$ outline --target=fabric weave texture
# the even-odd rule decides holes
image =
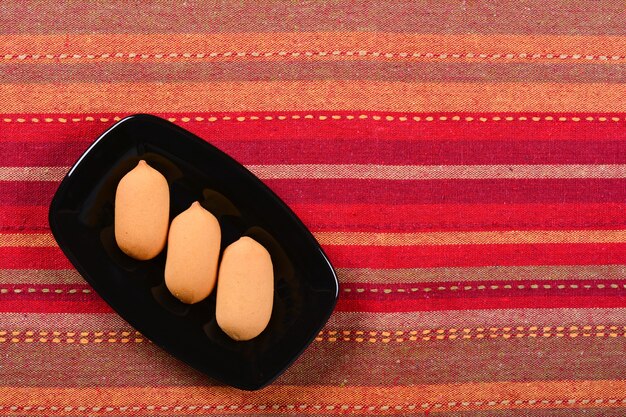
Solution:
[[[613,416],[626,414],[626,5],[619,0],[578,1],[347,1],[61,2],[27,0],[0,4],[0,415],[278,415]],[[322,245],[338,273],[342,288],[336,310],[316,340],[276,382],[261,391],[244,392],[215,383],[157,348],[114,313],[72,267],[52,238],[47,221],[47,207],[62,177],[95,138],[123,116],[140,112],[163,116],[220,148],[252,170],[296,212]]]

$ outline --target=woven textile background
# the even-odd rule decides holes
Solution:
[[[306,1],[141,2],[25,1],[0,2],[0,415],[193,415],[197,414],[274,415],[374,414],[464,416],[626,416],[626,5],[622,0],[408,1]],[[328,324],[297,362],[270,387],[251,393],[220,386],[153,346],[112,311],[81,278],[55,244],[47,224],[47,207],[60,180],[90,142],[122,116],[138,112],[154,113],[175,122],[221,148],[255,172],[300,216],[326,250],[341,280],[340,300]]]

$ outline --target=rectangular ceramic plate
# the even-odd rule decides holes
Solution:
[[[213,146],[181,128],[155,116],[135,115],[124,119],[105,132],[79,159],[61,183],[51,203],[49,217],[51,230],[61,249],[81,274],[108,304],[141,333],[171,354],[214,379],[238,388],[251,390],[260,388],[271,382],[289,366],[315,337],[330,316],[337,299],[338,283],[333,269],[316,240],[290,209],[263,183],[237,162]],[[186,305],[174,298],[165,287],[163,274],[166,250],[151,261],[137,261],[125,255],[116,245],[113,232],[115,191],[119,180],[139,162],[142,158],[166,177],[170,188],[170,220],[197,200],[218,218],[222,231],[221,250],[243,235],[251,236],[267,248],[274,264],[275,284],[274,307],[268,327],[258,337],[246,342],[235,342],[224,334],[215,322],[215,292],[198,304]]]

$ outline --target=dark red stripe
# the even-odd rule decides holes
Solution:
[[[114,311],[102,300],[88,302],[74,301],[43,301],[21,300],[8,300],[0,303],[0,312],[9,313],[111,313]]]
[[[488,266],[498,265],[507,266],[536,265],[587,265],[622,264],[626,263],[626,243],[608,243],[606,244],[531,244],[525,245],[513,244],[489,245],[408,246],[324,246],[324,250],[335,267],[371,268],[455,267]]]
[[[386,112],[350,112],[346,114],[366,114],[370,117],[366,120],[331,120],[330,115],[337,114],[344,116],[345,112],[321,112],[330,119],[324,121],[303,119],[297,120],[281,120],[249,122],[242,123],[236,122],[210,124],[204,123],[178,123],[183,127],[210,141],[219,138],[223,140],[274,140],[284,138],[299,140],[339,140],[349,138],[355,140],[440,140],[451,141],[502,140],[506,141],[533,140],[624,140],[624,124],[616,122],[569,122],[541,121],[537,122],[525,121],[504,122],[491,120],[492,115],[481,115],[469,114],[476,120],[471,122],[459,121],[388,122],[383,119],[385,115],[392,114],[396,119],[401,116],[425,118],[432,115],[436,121],[440,115],[427,114],[409,115]],[[375,115],[382,115],[382,120],[376,121],[371,118]],[[488,117],[488,121],[484,122],[477,121],[482,116]],[[515,118],[524,115],[515,113]],[[449,118],[455,115],[445,114]],[[526,117],[537,116],[533,114]]]
[[[348,137],[335,140],[303,141],[289,138],[273,141],[230,141],[214,140],[213,144],[244,164],[347,164],[430,165],[529,164],[620,164],[626,162],[625,143],[618,141],[442,141],[424,140],[420,141],[400,140],[395,141],[372,139],[355,140]]]
[[[491,120],[494,115],[503,119],[510,114],[408,114],[387,112],[326,112],[316,111],[307,113],[277,112],[247,113],[218,113],[160,114],[163,118],[175,117],[179,125],[210,141],[217,140],[266,140],[273,141],[287,138],[295,140],[339,140],[349,138],[356,140],[459,140],[463,141],[492,140],[516,141],[525,140],[602,140],[606,141],[623,140],[624,123],[611,121],[611,117],[616,116],[623,120],[624,115],[602,114],[529,114],[519,113],[511,114],[515,121]],[[3,117],[15,120],[10,123],[4,123],[0,133],[0,141],[74,141],[83,139],[90,141],[113,124],[112,115],[90,115],[98,120],[106,116],[111,122],[72,122],[73,117],[82,120],[89,115],[57,114],[25,114],[17,115],[7,114]],[[557,119],[560,115],[569,118],[574,116],[584,119],[578,122],[568,121],[564,122],[544,120],[546,115]],[[239,122],[234,119],[238,116],[259,116],[261,120]],[[39,123],[16,123],[17,118],[30,120],[34,117],[41,119]],[[462,121],[439,121],[440,116],[448,117],[461,116]],[[398,117],[420,117],[423,121],[398,121]],[[214,123],[205,121],[212,115],[221,120]],[[42,123],[46,116],[56,121],[50,123]],[[341,120],[332,120],[331,115],[341,115]],[[60,116],[68,121],[62,124],[57,121]],[[290,118],[294,113],[302,117],[297,120]],[[304,119],[305,114],[312,114],[314,119]],[[194,120],[197,116],[205,118],[201,123]],[[385,116],[394,116],[394,121],[386,121]],[[190,122],[180,122],[183,117],[191,118]],[[594,117],[594,122],[583,120],[589,116]],[[231,121],[221,121],[224,116],[231,117]],[[369,117],[364,120],[357,118],[363,114]],[[357,116],[353,120],[346,119],[347,115]],[[263,120],[264,116],[271,116],[274,120]],[[468,116],[475,120],[469,122],[463,120]],[[519,121],[518,117],[528,117],[527,121]],[[599,122],[598,117],[605,117],[607,121]],[[532,121],[531,117],[540,117],[540,121]],[[286,116],[286,120],[279,120],[277,116]],[[373,116],[380,116],[382,120],[374,120]],[[433,117],[434,121],[426,121],[426,117]],[[319,116],[327,117],[327,120],[319,120]]]
[[[350,179],[332,180],[303,180],[265,180],[264,182],[288,203],[316,203],[320,202],[347,203],[391,204],[488,203],[514,204],[519,203],[557,203],[580,202],[626,202],[626,179],[522,179],[450,180],[407,181],[379,180],[354,180]]]
[[[626,164],[626,154],[624,141],[435,141],[431,140],[415,141],[392,141],[376,139],[355,140],[348,137],[336,140],[301,140],[287,136],[273,141],[259,140],[251,141],[211,139],[210,142],[244,164],[363,164],[436,165],[519,164]],[[3,157],[3,166],[71,166],[88,146],[89,141],[16,142],[19,137],[11,141],[0,142],[0,153]],[[95,132],[87,138],[95,139],[99,132]]]
[[[355,204],[305,204],[295,203],[290,206],[312,231],[365,231],[376,232],[440,231],[461,230],[531,230],[535,229],[550,230],[621,229],[626,227],[626,204],[612,203],[562,204],[441,204],[419,205]],[[0,232],[11,233],[24,233],[48,231],[48,206],[0,206]]]
[[[544,229],[557,230],[586,229],[620,229],[626,227],[626,204],[612,203],[548,204],[441,204],[419,205],[355,204],[294,203],[290,206],[309,228],[315,231],[388,231],[402,232],[415,231],[484,230],[521,230]]]
[[[2,166],[69,166],[73,165],[88,147],[91,141],[96,140],[97,134],[86,136],[84,141],[79,142],[74,140],[60,141],[21,141],[19,135],[11,141],[0,142],[0,154],[3,155]]]
[[[341,285],[343,299],[351,300],[411,300],[447,298],[470,298],[531,297],[543,296],[547,297],[578,296],[619,296],[626,297],[626,289],[623,282],[616,280],[545,280],[526,277],[524,281],[468,281],[395,284],[345,283]],[[505,284],[512,288],[504,288]],[[454,286],[458,287],[454,290],[450,290]],[[558,288],[559,284],[565,288]],[[610,286],[617,285],[616,289]],[[546,284],[550,288],[545,288]],[[572,288],[573,284],[577,288]],[[597,287],[602,284],[602,288]],[[520,290],[519,286],[524,286]]]
[[[537,297],[506,297],[482,298],[447,298],[412,300],[356,300],[340,297],[336,307],[336,311],[389,312],[429,311],[446,310],[461,310],[531,308],[609,308],[626,307],[626,297],[621,296],[591,297],[580,296],[554,297],[535,296]],[[0,312],[10,313],[113,313],[113,311],[103,300],[99,299],[88,302],[33,300],[8,300],[0,303]]]
[[[308,179],[274,179],[263,181],[289,204],[300,203],[343,203],[354,204],[358,203],[375,204],[467,204],[488,203],[501,204],[593,202],[618,203],[626,202],[626,179],[497,179],[475,180],[375,180],[341,179],[320,180]],[[4,205],[48,205],[59,183],[34,181],[32,182],[0,182],[0,193]]]
[[[589,265],[626,264],[626,243],[608,243],[604,244],[528,244],[417,246],[341,246],[323,245],[325,250],[335,268],[398,268],[464,266],[485,266],[500,265],[504,266],[527,265]],[[2,247],[0,251],[0,269],[69,269],[73,267],[57,247]]]
[[[490,120],[485,122],[476,121],[468,122],[464,121],[402,122],[385,122],[384,117],[388,112],[377,113],[365,112],[357,112],[371,116],[366,120],[301,120],[275,120],[268,123],[264,121],[240,123],[233,122],[217,124],[213,126],[202,123],[180,125],[208,140],[219,138],[226,140],[274,140],[287,137],[298,140],[317,140],[321,139],[338,140],[349,138],[356,140],[383,140],[387,141],[406,140],[434,140],[455,141],[498,140],[502,141],[537,140],[623,140],[624,123],[610,122],[561,123],[552,121],[531,122],[527,121],[515,121],[511,122],[491,121],[491,115],[485,115]],[[438,119],[439,115],[421,115],[405,115],[411,117],[418,116],[424,119],[429,116]],[[379,121],[372,120],[372,115],[383,115],[383,120]],[[324,112],[323,115],[342,114],[341,112]],[[468,115],[478,119],[484,115]],[[403,114],[393,114],[396,119]]]
[[[578,296],[556,297],[536,296],[534,297],[508,297],[486,298],[445,298],[414,300],[355,300],[340,298],[336,307],[336,311],[386,312],[435,311],[442,310],[471,310],[490,309],[559,308],[613,308],[626,306],[626,297],[620,296],[592,297]]]

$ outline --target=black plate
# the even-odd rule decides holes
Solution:
[[[51,230],[61,249],[81,274],[108,304],[141,333],[176,357],[209,376],[232,386],[248,390],[259,389],[272,381],[293,362],[315,337],[330,316],[337,299],[338,283],[333,269],[318,243],[298,218],[269,188],[237,162],[213,146],[181,128],[155,116],[135,115],[121,120],[92,144],[71,169],[60,185],[51,203],[49,217]],[[222,229],[222,249],[243,235],[251,236],[268,248],[274,264],[275,280],[274,308],[268,327],[258,337],[246,342],[234,342],[215,323],[215,292],[202,302],[189,306],[178,301],[165,288],[163,275],[166,250],[151,261],[137,261],[123,254],[115,243],[113,231],[114,196],[118,181],[143,158],[167,178],[170,187],[171,219],[186,209],[197,200],[217,217]]]

